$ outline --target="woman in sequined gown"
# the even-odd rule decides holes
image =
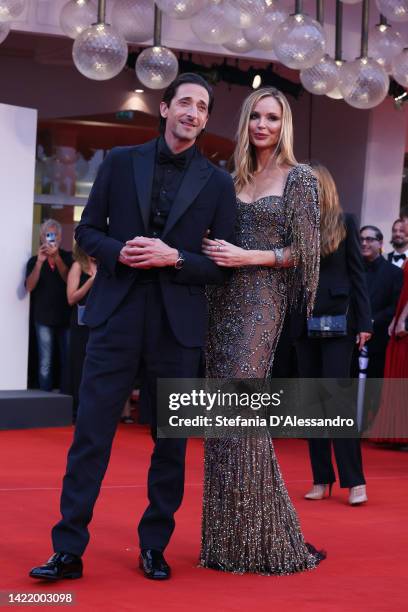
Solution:
[[[319,274],[319,215],[316,182],[308,166],[298,165],[292,151],[292,121],[290,107],[282,93],[272,88],[265,88],[252,93],[244,102],[239,123],[234,176],[237,194],[238,214],[235,245],[219,240],[204,239],[203,251],[219,265],[233,268],[232,276],[226,285],[212,289],[209,297],[210,321],[206,360],[208,378],[266,378],[271,368],[288,303],[305,298],[308,314],[312,310]],[[200,564],[205,567],[238,573],[289,574],[313,568],[325,557],[304,540],[296,513],[286,490],[269,432],[254,436],[207,439],[205,443],[205,473]]]

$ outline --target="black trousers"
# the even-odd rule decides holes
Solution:
[[[148,377],[152,408],[156,406],[156,379],[162,377],[175,378],[196,377],[199,369],[202,348],[187,348],[179,344],[171,332],[162,301],[160,286],[154,282],[135,286],[114,314],[102,325],[90,331],[79,396],[80,400],[73,443],[69,451],[61,498],[61,520],[52,529],[53,550],[82,555],[89,540],[88,527],[108,464],[113,440],[124,404],[132,389],[135,377],[141,369]],[[175,527],[174,514],[181,504],[184,489],[186,439],[156,439],[148,475],[148,494],[149,504],[139,524],[140,547],[164,550]],[[156,420],[153,413],[152,422]]]
[[[336,480],[331,454],[331,449],[333,444],[339,476],[340,486],[348,488],[366,483],[363,472],[360,438],[354,438],[322,439],[309,439],[309,448],[314,484],[329,484]],[[299,376],[303,378],[349,378],[351,361],[355,339],[353,334],[340,338],[311,339],[306,336],[299,338],[296,342]]]

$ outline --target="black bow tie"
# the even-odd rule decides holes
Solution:
[[[167,165],[171,164],[181,171],[186,167],[187,158],[185,154],[181,154],[177,155],[170,154],[164,151],[160,151],[158,157],[158,163],[161,165]]]
[[[406,259],[406,255],[404,254],[395,254],[397,255],[393,255],[393,261],[398,262],[400,260],[404,260]]]

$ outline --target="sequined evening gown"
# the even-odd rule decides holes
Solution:
[[[209,338],[207,348],[207,377],[212,378],[265,378],[270,371],[288,303],[305,297],[308,313],[312,310],[318,280],[319,260],[319,213],[315,180],[308,166],[298,164],[289,172],[283,196],[267,196],[248,204],[238,199],[236,244],[246,249],[270,250],[290,244],[299,263],[296,268],[286,270],[252,266],[236,269],[226,285],[211,290]],[[222,439],[207,439],[205,443],[205,471],[200,565],[237,573],[288,574],[314,568],[323,557],[304,540],[295,510],[288,495],[280,470],[269,433],[263,433],[256,436]]]

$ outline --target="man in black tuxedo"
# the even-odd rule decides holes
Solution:
[[[366,278],[370,301],[373,321],[373,336],[366,346],[368,353],[369,361],[367,371],[367,378],[382,378],[384,373],[385,356],[388,339],[388,327],[394,315],[397,304],[402,287],[403,277],[402,270],[382,257],[383,235],[379,228],[375,226],[367,225],[360,229],[361,252],[364,259]]]
[[[392,226],[392,230],[391,243],[394,249],[394,250],[387,255],[387,260],[391,263],[400,268],[402,267],[408,257],[408,237],[405,232],[405,227],[403,219],[399,218],[400,219],[395,220]]]
[[[86,308],[85,322],[91,328],[80,393],[80,402],[74,440],[69,452],[61,499],[62,520],[51,530],[55,553],[46,564],[32,569],[30,576],[42,579],[78,578],[82,576],[82,555],[89,540],[88,526],[108,463],[113,439],[123,406],[131,390],[135,376],[141,369],[149,387],[153,437],[155,441],[148,477],[148,506],[139,524],[140,566],[147,578],[161,580],[170,577],[170,569],[162,555],[175,526],[174,515],[183,498],[186,439],[155,439],[157,378],[187,378],[198,377],[207,324],[206,284],[222,284],[228,273],[201,253],[201,243],[208,229],[215,239],[233,240],[236,206],[233,182],[227,173],[209,163],[199,152],[194,143],[205,127],[213,104],[213,92],[205,80],[193,73],[179,76],[165,91],[160,107],[161,121],[161,137],[136,147],[119,147],[112,150],[102,164],[76,233],[76,238],[81,247],[98,261],[98,271]]]

